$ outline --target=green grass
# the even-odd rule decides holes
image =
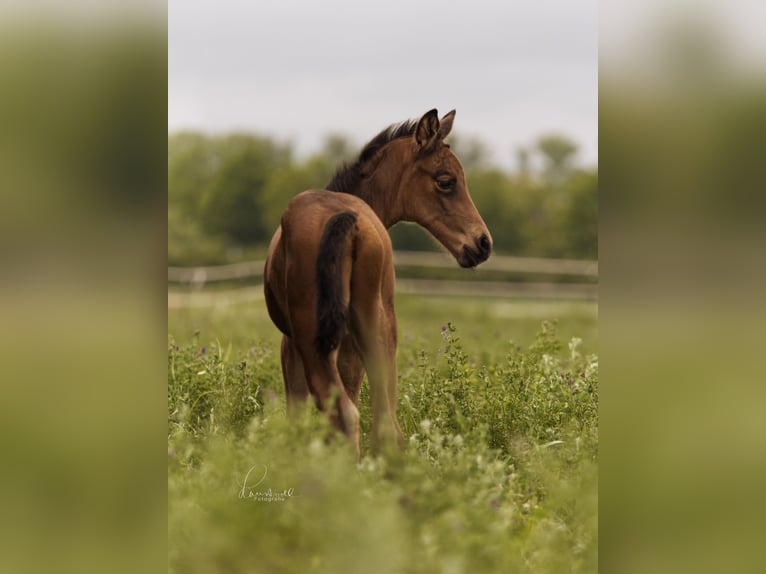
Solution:
[[[387,573],[514,572],[594,572],[597,568],[598,367],[594,303],[522,302],[405,296],[397,299],[399,326],[399,420],[408,442],[402,451],[384,459],[369,456],[370,407],[365,385],[360,401],[363,461],[357,464],[344,440],[324,440],[329,432],[324,418],[309,405],[300,421],[290,423],[286,420],[278,353],[279,335],[264,312],[263,302],[169,312],[169,408],[168,471],[170,566],[171,572],[376,572]],[[248,486],[260,499],[241,497],[245,475],[252,468]]]

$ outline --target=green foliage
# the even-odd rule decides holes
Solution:
[[[244,351],[201,343],[198,335],[185,342],[169,341],[168,515],[170,572],[338,572],[423,573],[461,571],[479,572],[596,572],[597,549],[597,448],[598,364],[595,356],[584,355],[576,338],[563,351],[552,323],[545,323],[526,351],[509,342],[504,354],[482,357],[481,364],[465,349],[454,325],[444,326],[440,349],[435,357],[412,345],[402,351],[404,368],[400,369],[399,418],[408,441],[403,450],[386,458],[371,458],[369,454],[369,399],[365,388],[360,402],[364,458],[357,464],[345,440],[331,432],[325,419],[310,403],[297,421],[286,419],[278,355],[273,348],[253,344]]]
[[[388,230],[391,237],[393,249],[397,250],[428,251],[438,249],[438,242],[429,232],[417,224],[409,222],[399,222]]]
[[[262,202],[263,206],[262,219],[265,227],[268,231],[268,240],[280,223],[281,217],[291,198],[301,191],[324,186],[331,180],[335,168],[327,158],[321,155],[317,155],[307,159],[304,163],[297,165],[287,165],[273,172],[263,190]]]
[[[451,323],[443,328],[442,335],[446,343],[441,368],[423,366],[423,372],[418,384],[403,385],[405,411],[416,412],[421,419],[425,417],[436,425],[465,435],[475,433],[493,449],[510,452],[513,441],[519,436],[538,440],[560,440],[562,434],[570,431],[578,433],[596,428],[597,403],[595,374],[598,368],[594,357],[583,357],[578,350],[581,341],[574,338],[570,344],[570,355],[565,359],[558,358],[559,346],[550,323],[545,322],[533,345],[524,353],[513,343],[504,362],[479,366],[469,361]],[[416,418],[412,416],[403,423],[411,432]]]
[[[178,206],[168,205],[168,260],[174,265],[189,266],[211,264],[222,264],[226,262],[225,256],[227,244],[225,240],[218,236],[204,233],[199,221],[186,215]]]
[[[525,239],[523,235],[523,223],[528,214],[528,198],[533,196],[527,185],[517,183],[501,170],[497,169],[474,170],[468,174],[471,194],[476,205],[492,234],[495,249],[515,254],[523,253],[525,245]]]
[[[180,347],[174,342],[170,342],[168,370],[169,375],[168,390],[169,421],[171,428],[183,427],[183,431],[195,436],[209,432],[215,435],[219,427],[240,436],[250,418],[263,408],[264,396],[275,398],[278,390],[275,384],[280,376],[278,369],[268,351],[261,347],[251,347],[236,364],[229,361],[231,349],[223,350],[219,344],[199,345],[196,339]]]
[[[567,183],[566,191],[571,199],[567,204],[565,214],[564,229],[566,230],[565,241],[571,255],[592,259],[597,259],[598,255],[598,174],[594,172],[576,172]]]
[[[168,146],[168,173],[169,207],[175,208],[182,213],[197,216],[201,193],[210,183],[216,168],[213,142],[208,138],[200,134],[191,132],[182,132],[169,137]]]
[[[242,135],[232,135],[217,141],[217,166],[209,184],[201,196],[200,213],[203,227],[212,234],[220,234],[237,243],[246,244],[267,242],[274,230],[267,228],[262,215],[264,209],[263,194],[269,178],[273,172],[289,162],[290,149],[278,145],[268,139]]]

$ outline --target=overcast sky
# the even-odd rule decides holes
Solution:
[[[496,164],[515,166],[515,148],[533,143],[541,134],[555,132],[567,135],[580,146],[579,163],[594,165],[597,161],[598,36],[596,0],[390,0],[374,3],[345,0],[275,0],[271,2],[246,0],[168,0],[169,25],[168,130],[193,129],[216,133],[232,130],[255,131],[293,142],[301,155],[318,149],[327,133],[343,133],[361,145],[388,124],[418,116],[436,106],[441,114],[457,108],[455,133],[478,137],[487,143]]]

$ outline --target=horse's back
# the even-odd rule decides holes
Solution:
[[[356,216],[358,241],[366,244],[377,245],[381,251],[390,250],[390,239],[382,223],[367,203],[357,197],[347,194],[322,190],[308,190],[296,196],[289,204],[283,215],[281,224],[285,240],[290,247],[298,248],[306,254],[318,249],[319,242],[330,219],[341,213],[351,213]]]
[[[308,190],[297,195],[291,200],[283,214],[282,221],[283,227],[292,228],[294,223],[303,228],[309,228],[313,231],[321,233],[327,221],[337,213],[350,212],[355,214],[362,220],[366,220],[379,231],[385,231],[385,229],[377,216],[369,205],[358,197],[348,194],[323,190]]]

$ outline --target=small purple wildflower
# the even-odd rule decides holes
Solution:
[[[204,345],[201,349],[200,353],[204,355],[205,353],[206,355],[206,348]]]
[[[567,380],[567,385],[571,385],[570,386],[573,384],[573,380],[571,378]]]

